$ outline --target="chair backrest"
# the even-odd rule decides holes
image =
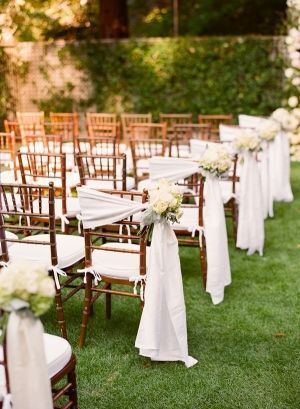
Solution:
[[[14,168],[12,169],[16,169],[16,147],[15,136],[14,132],[11,132],[7,133],[0,133],[0,165],[8,166]]]
[[[122,113],[121,115],[121,119],[123,138],[126,142],[127,141],[129,137],[130,131],[130,125],[133,124],[142,124],[151,123],[152,121],[152,115],[151,113],[145,114]]]
[[[147,234],[147,229],[143,228],[141,232],[139,228],[140,224],[140,220],[133,215],[125,219],[116,222],[112,224],[93,229],[84,229],[85,245],[85,261],[86,267],[92,266],[92,251],[97,250],[117,252],[133,254],[139,254],[140,258],[139,269],[139,275],[146,275],[146,256]],[[122,190],[109,190],[101,189],[101,192],[129,200],[136,201],[144,204],[147,200],[147,192],[126,191]],[[125,240],[132,242],[139,245],[139,249],[133,249],[121,247],[101,247],[101,244],[111,241],[115,242]],[[112,208],[108,206],[107,210],[108,214]],[[124,229],[122,227],[126,227],[126,231],[124,234]],[[99,238],[103,242],[99,244]]]
[[[65,144],[66,141],[67,142],[75,142],[74,139],[75,138],[74,133],[74,124],[72,120],[64,122],[62,121],[55,121],[45,122],[45,128],[46,134],[50,134],[59,136]]]
[[[54,185],[51,181],[48,185],[10,184],[0,184],[0,238],[2,253],[1,257],[5,263],[9,261],[8,243],[35,244],[39,244],[49,246],[51,258],[49,261],[53,266],[57,265],[56,233],[55,226],[55,207],[54,200],[55,194],[54,189]],[[19,240],[8,237],[6,237],[5,230],[14,231],[18,231],[23,230],[26,236],[25,239]],[[36,240],[26,239],[27,236],[33,236],[37,233],[49,233],[49,240],[42,241],[38,239],[38,235]],[[48,197],[49,207],[42,206],[42,202],[44,197]],[[38,223],[37,220],[42,220],[44,223]],[[17,217],[20,223],[16,222]]]
[[[79,154],[98,155],[113,155],[118,154],[119,149],[119,145],[117,142],[116,138],[104,138],[100,137],[100,138],[96,137],[90,138],[92,137],[84,137],[82,138],[78,138],[78,150]]]
[[[21,148],[22,152],[43,153],[51,153],[60,154],[64,151],[62,149],[63,143],[63,136],[61,135],[47,134],[39,136],[29,135],[25,134],[23,140],[23,144]]]
[[[233,115],[231,114],[211,115],[207,115],[199,114],[198,116],[198,120],[199,124],[210,124],[211,126],[211,137],[215,139],[219,139],[219,125],[222,124],[233,124]]]
[[[117,123],[117,115],[112,113],[86,113],[86,122],[87,126],[92,125],[115,124]]]
[[[129,126],[129,133],[130,137],[129,140],[145,140],[162,141],[167,144],[167,125],[166,123],[160,124],[154,123],[150,123],[140,124],[134,123]]]
[[[25,134],[38,135],[43,135],[45,134],[44,123],[44,112],[40,111],[42,112],[17,112],[17,119],[19,124],[22,140],[25,135]]]
[[[73,138],[70,140],[73,140],[77,138],[79,134],[79,121],[78,114],[77,112],[67,113],[56,113],[50,112],[50,122],[54,124],[51,125],[56,129],[62,131],[62,129],[66,130],[67,128],[68,132],[70,132],[70,128],[72,125],[73,131]],[[55,133],[57,132],[52,132]]]
[[[173,134],[169,141],[169,156],[182,157],[186,157],[190,152],[190,139],[210,140],[211,132],[210,128],[210,124],[179,124],[173,126]]]
[[[67,198],[66,187],[66,158],[65,154],[21,152],[19,152],[18,156],[22,180],[23,184],[35,183],[44,185],[51,182],[55,185],[55,195],[61,197],[62,201],[62,208],[63,214],[67,214],[66,196]]]
[[[117,123],[113,123],[107,124],[103,123],[101,124],[88,124],[87,126],[87,130],[89,138],[99,138],[115,140],[117,142],[119,142],[120,136],[119,130],[119,126]]]
[[[4,128],[6,133],[9,133],[14,132],[16,140],[17,141],[21,141],[21,136],[20,129],[18,121],[12,121],[5,119],[4,122]]]
[[[159,115],[160,123],[167,123],[168,131],[171,130],[174,125],[185,124],[191,124],[193,119],[193,117],[192,113],[178,114],[168,114],[160,113]]]
[[[121,186],[126,192],[126,155],[113,155],[77,154],[76,159],[79,171],[80,179],[80,183],[83,185],[87,185],[94,186],[98,184],[95,181],[103,182],[103,189],[106,184],[111,185],[114,190]]]

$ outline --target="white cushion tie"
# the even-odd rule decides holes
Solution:
[[[84,277],[83,281],[86,285],[87,281],[87,279],[86,278],[88,273],[94,276],[94,282],[97,287],[99,281],[100,282],[102,280],[101,275],[97,272],[95,270],[92,266],[81,269],[77,269],[78,273],[84,273]]]
[[[200,226],[195,226],[187,230],[191,232],[191,237],[194,238],[195,236],[196,231],[200,232],[199,233],[199,246],[201,249],[203,245],[202,236],[203,235],[205,235],[205,231],[204,227]]]
[[[63,214],[59,216],[61,220],[61,228],[62,232],[65,232],[65,227],[66,223],[68,226],[70,222],[69,221],[66,215],[67,214]]]
[[[78,232],[80,236],[82,231],[81,228],[82,221],[83,219],[81,214],[76,214],[76,217],[78,221]]]
[[[136,296],[137,294],[137,284],[140,283],[140,297],[141,301],[144,301],[144,287],[146,283],[147,275],[137,275],[139,276],[130,277],[129,280],[130,282],[134,282],[134,287],[133,291]]]
[[[54,278],[57,290],[58,289],[60,289],[60,285],[58,276],[60,275],[63,276],[67,276],[66,272],[59,268],[58,269],[58,265],[54,266],[52,266],[48,268],[49,273],[51,270],[53,273]]]

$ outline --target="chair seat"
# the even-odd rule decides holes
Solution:
[[[69,189],[77,186],[80,182],[79,174],[76,172],[66,172],[66,187]],[[55,187],[61,187],[61,179],[57,178],[37,177],[33,183],[40,185],[47,185],[51,182],[53,182]]]
[[[11,210],[11,212],[14,208],[14,203],[12,198],[12,194],[6,191],[5,196],[7,200],[8,210]],[[14,197],[16,208],[21,207],[21,199],[19,194],[15,194],[13,195]],[[3,206],[6,210],[6,205],[3,199]]]
[[[171,156],[173,157],[177,157],[179,153],[179,157],[189,157],[191,156],[190,152],[190,148],[189,145],[178,144],[180,145],[176,146],[178,145],[172,145],[171,152]]]
[[[114,186],[113,181],[96,179],[95,180],[89,179],[91,180],[86,180],[86,186],[88,186],[95,189],[114,189]],[[126,180],[126,190],[130,190],[134,188],[135,184],[135,180],[131,177],[127,177]],[[122,190],[122,182],[117,180],[116,185],[117,190]]]
[[[64,368],[70,360],[72,355],[72,350],[70,345],[66,339],[56,336],[44,333],[43,336],[44,347],[46,358],[46,362],[48,370],[49,378],[50,379]],[[0,367],[0,401],[3,396],[6,392],[6,382],[4,368],[2,364]],[[0,360],[3,361],[3,348],[0,344]]]
[[[232,186],[232,181],[221,180],[220,183],[221,192],[222,200],[224,204],[228,203],[229,200],[233,197]],[[236,185],[236,195],[238,195],[239,189],[239,182],[236,182],[235,187]]]
[[[110,278],[124,279],[130,280],[129,279],[140,275],[140,255],[132,253],[126,253],[110,251],[94,250],[92,254],[92,264],[95,271],[101,275],[109,276]],[[140,249],[139,245],[135,244],[125,243],[120,243],[117,242],[113,243],[107,243],[100,247],[107,248],[117,248],[121,249],[134,250],[136,251]],[[147,259],[148,257],[150,248],[147,247]]]
[[[9,231],[5,231],[6,239],[13,239],[18,240],[18,236],[15,234]],[[9,247],[13,245],[15,243],[9,242],[7,242],[7,247]],[[2,250],[0,245],[0,255],[2,255]]]
[[[15,174],[13,170],[5,170],[7,171],[2,171],[0,174],[0,182],[4,184],[16,183],[21,181],[21,175],[19,171],[17,171],[17,179],[15,178]]]
[[[199,210],[198,207],[183,207],[182,209],[183,213],[181,219],[180,217],[179,223],[175,223],[172,225],[174,230],[177,231],[187,230],[191,231],[198,226],[198,214]]]
[[[58,234],[56,236],[58,263],[58,267],[62,269],[71,266],[84,258],[85,251],[84,248],[84,238],[79,236],[67,235],[62,235]],[[51,266],[50,245],[45,245],[33,243],[23,243],[21,239],[19,243],[13,244],[9,249],[9,257],[10,261],[23,260],[27,260],[34,263],[39,263],[45,265],[47,268]],[[27,237],[22,240],[30,240],[49,241],[50,239],[48,234],[40,234],[33,236]]]
[[[67,211],[65,214],[63,213],[62,208],[62,199],[56,197],[55,200],[55,214],[56,218],[61,218],[59,217],[63,214],[68,218],[76,217],[77,214],[80,214],[80,208],[79,201],[77,197],[67,197],[66,199],[66,203]],[[42,198],[42,213],[46,213],[49,212],[49,202],[48,198],[44,197],[46,198]],[[33,203],[33,211],[38,213],[39,211],[39,200],[35,200]]]

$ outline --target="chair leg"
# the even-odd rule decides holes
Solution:
[[[111,317],[111,304],[112,298],[111,294],[107,293],[106,294],[106,319],[110,319]],[[110,283],[107,287],[107,289],[111,289],[111,285]]]
[[[87,281],[85,285],[85,294],[83,312],[82,317],[82,321],[80,334],[79,343],[78,342],[79,347],[83,347],[85,343],[88,321],[89,320],[91,303],[92,297],[92,276],[91,274],[87,274]]]
[[[55,301],[56,313],[57,319],[62,337],[66,339],[67,339],[67,335],[66,324],[64,316],[63,304],[62,299],[61,290],[56,288]]]
[[[71,372],[69,372],[67,376],[68,382],[72,384],[72,386],[70,390],[69,391],[69,397],[73,404],[72,403],[71,409],[78,409],[77,389],[77,385],[76,376],[75,367],[74,367]]]

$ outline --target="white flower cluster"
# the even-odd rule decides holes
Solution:
[[[23,305],[31,309],[35,316],[39,316],[46,312],[51,306],[55,292],[53,279],[49,277],[46,269],[42,266],[35,264],[28,264],[25,262],[14,262],[3,268],[0,272],[0,308],[7,311],[12,310],[14,306],[21,301]]]
[[[217,176],[219,176],[229,171],[232,165],[232,156],[226,148],[221,145],[219,146],[211,146],[207,147],[204,153],[199,162],[200,167],[203,173],[208,173]]]
[[[273,112],[271,117],[278,123],[283,131],[286,131],[291,132],[296,131],[299,125],[299,120],[295,114],[294,115],[294,111],[290,112],[287,110],[283,108],[278,108]]]
[[[280,130],[280,126],[277,121],[276,121],[272,119],[264,119],[256,128],[255,130],[260,138],[263,140],[268,141],[272,141],[276,136]]]
[[[172,222],[178,222],[182,214],[181,208],[182,198],[182,193],[180,187],[172,182],[166,179],[161,179],[150,187],[148,191],[149,197],[149,206],[143,214],[142,219],[142,226],[148,226],[152,224],[156,221],[159,221],[163,219],[168,220]]]
[[[257,132],[252,129],[250,129],[244,128],[246,129],[241,129],[239,135],[235,138],[234,143],[235,147],[239,152],[243,152],[247,151],[252,152],[257,152],[260,150],[261,146],[261,141],[259,137],[258,136]]]

